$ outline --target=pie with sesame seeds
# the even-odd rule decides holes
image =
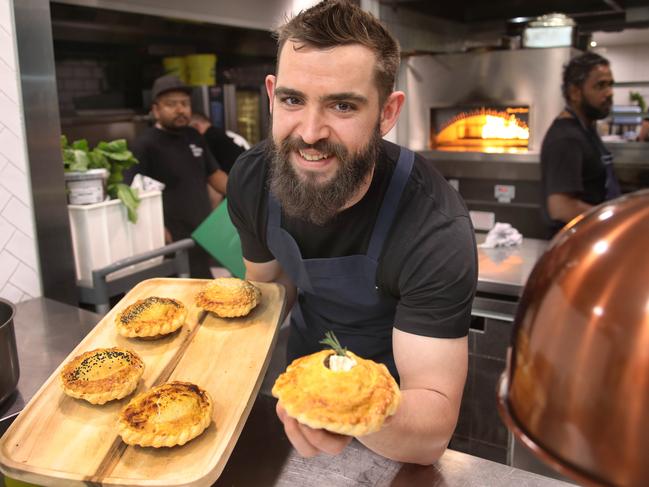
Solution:
[[[69,396],[85,400],[93,404],[103,404],[109,401],[123,398],[135,390],[144,370],[144,363],[138,355],[126,349],[114,348],[101,348],[86,352],[74,358],[65,365],[60,374],[60,379],[63,390]]]
[[[156,448],[182,445],[198,436],[208,427],[212,420],[213,403],[209,394],[198,386],[187,382],[173,381],[153,388],[136,396],[121,410],[118,420],[118,431],[124,442],[130,445],[137,445],[147,447],[151,446]]]
[[[183,325],[187,316],[187,308],[181,303],[175,299],[154,296],[136,301],[117,314],[115,321],[119,334],[126,337],[154,337],[171,333]]]
[[[196,305],[221,317],[239,317],[247,315],[259,303],[261,295],[261,291],[255,286],[248,281],[237,278],[229,277],[215,279],[209,282],[196,296]]]

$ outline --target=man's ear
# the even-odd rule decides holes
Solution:
[[[267,75],[265,79],[265,84],[269,100],[269,110],[272,115],[274,100],[274,92],[276,81],[276,76],[272,75]]]
[[[159,108],[156,102],[151,105],[151,113],[152,113],[155,120],[157,121],[159,118]]]
[[[385,135],[393,128],[397,121],[402,107],[405,101],[405,94],[400,91],[395,91],[390,94],[383,105],[380,116],[380,130],[381,136]]]
[[[568,96],[570,101],[572,105],[578,106],[581,102],[582,94],[582,90],[580,86],[574,84],[570,84],[568,88]]]

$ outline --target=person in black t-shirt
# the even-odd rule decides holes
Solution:
[[[211,124],[210,120],[202,113],[196,112],[192,113],[190,125],[198,131],[204,138],[212,154],[217,160],[221,168],[228,174],[236,159],[245,151],[245,148],[236,144],[234,140],[228,136],[225,130],[217,128]]]
[[[384,363],[401,384],[402,402],[395,415],[378,432],[358,438],[367,448],[398,461],[431,464],[443,453],[455,428],[467,371],[467,336],[477,276],[477,251],[468,212],[460,196],[427,161],[404,148],[381,140],[394,127],[406,95],[393,89],[400,53],[396,41],[373,16],[347,1],[329,1],[304,10],[279,30],[277,74],[265,78],[273,120],[270,138],[239,157],[228,177],[228,210],[241,238],[247,279],[285,284],[291,317],[287,351],[288,360],[321,350],[325,332],[333,331],[343,346],[363,357]],[[352,438],[310,428],[288,415],[280,402],[277,411],[288,437],[300,454],[340,453]]]
[[[197,131],[189,126],[191,111],[190,95],[191,89],[174,76],[168,75],[157,79],[154,84],[152,112],[156,120],[155,126],[144,131],[134,142],[132,150],[139,162],[128,175],[129,180],[138,172],[166,184],[163,193],[163,206],[166,240],[168,242],[190,237],[194,229],[209,215],[212,210],[207,190],[207,184],[222,194],[226,193],[227,175],[220,167],[206,146],[202,137]],[[196,246],[189,251],[190,271],[192,278],[211,278],[210,265],[210,256],[200,246]]]
[[[611,110],[613,78],[608,60],[594,53],[586,53],[573,59],[564,67],[562,88],[566,103],[566,107],[553,122],[544,138],[541,149],[541,160],[543,204],[543,212],[549,228],[548,236],[554,235],[563,225],[588,209],[620,194],[619,187],[613,171],[612,158],[595,129],[595,121],[606,117]]]

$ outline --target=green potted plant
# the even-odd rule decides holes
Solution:
[[[123,171],[138,163],[137,159],[128,148],[125,139],[119,139],[108,142],[101,141],[91,150],[86,139],[80,139],[68,144],[67,136],[61,135],[61,147],[66,181],[86,181],[84,185],[79,184],[81,198],[79,202],[83,203],[83,195],[99,199],[85,202],[96,202],[103,201],[103,190],[105,182],[105,189],[111,198],[120,200],[126,206],[129,222],[137,223],[137,210],[140,200],[136,192],[123,182]]]

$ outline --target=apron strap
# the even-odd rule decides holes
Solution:
[[[398,207],[401,196],[409,177],[414,163],[415,153],[404,147],[401,147],[399,157],[377,218],[368,248],[367,256],[373,260],[378,261],[382,250],[384,241],[391,226]]]

